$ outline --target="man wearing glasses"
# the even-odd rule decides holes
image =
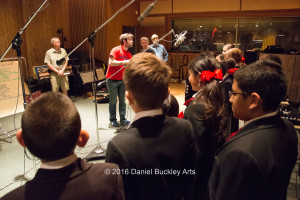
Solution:
[[[209,193],[210,199],[235,200],[247,200],[286,199],[287,191],[291,173],[295,164],[297,157],[297,136],[296,131],[290,122],[281,118],[278,112],[278,107],[286,92],[286,82],[280,65],[271,61],[259,61],[246,67],[238,69],[234,74],[234,79],[232,89],[229,93],[234,116],[239,119],[245,121],[244,126],[230,137],[223,146],[218,149],[216,153],[213,171],[209,183]]]

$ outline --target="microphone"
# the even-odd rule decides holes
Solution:
[[[144,19],[145,18],[148,16],[151,11],[155,6],[157,0],[154,1],[156,2],[151,3],[142,13],[137,19],[137,21],[141,23]]]
[[[103,89],[101,88],[105,87],[106,83],[106,80],[102,81],[97,84],[97,89]]]
[[[65,60],[65,58],[63,58],[61,59],[56,61],[56,63],[58,66],[62,64],[63,64],[63,63]]]
[[[186,39],[185,35],[187,34],[187,31],[185,31],[183,32],[178,35],[177,34],[176,40],[174,44],[175,48],[176,47],[180,44]]]

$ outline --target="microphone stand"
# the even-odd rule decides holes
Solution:
[[[105,158],[106,154],[105,150],[104,150],[100,144],[100,140],[98,130],[99,132],[98,121],[98,117],[97,100],[97,96],[96,77],[95,59],[94,54],[94,41],[96,32],[93,31],[88,37],[88,42],[90,42],[91,46],[91,56],[93,71],[93,79],[92,86],[94,98],[95,106],[95,115],[96,125],[97,141],[97,145],[95,149],[85,157],[85,160],[89,161],[90,160],[100,159]]]
[[[85,160],[89,161],[91,160],[95,160],[105,158],[106,154],[105,151],[100,144],[99,131],[98,124],[98,120],[97,101],[97,96],[96,77],[96,72],[94,54],[94,39],[97,32],[102,28],[118,14],[134,2],[136,0],[132,0],[124,6],[119,10],[110,18],[96,29],[76,47],[66,56],[62,59],[56,62],[60,62],[68,56],[70,55],[86,41],[88,40],[91,44],[91,46],[92,52],[91,52],[93,72],[93,82],[92,84],[94,97],[95,107],[95,115],[96,125],[97,141],[97,145],[95,149],[85,157]]]

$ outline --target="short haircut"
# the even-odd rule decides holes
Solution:
[[[149,42],[149,39],[146,37],[142,37],[141,36],[140,41],[144,40],[148,42]]]
[[[272,54],[265,54],[258,60],[272,60],[276,62],[281,65],[282,65],[282,62],[279,56]]]
[[[158,38],[158,35],[157,34],[153,34],[151,37],[151,40]]]
[[[70,155],[75,147],[81,130],[81,122],[79,114],[73,102],[66,96],[57,92],[48,92],[43,94],[37,99],[28,105],[22,116],[22,133],[25,144],[32,154],[41,159],[49,161],[60,159]]]
[[[234,74],[234,78],[237,82],[238,87],[244,92],[246,96],[247,96],[255,92],[262,98],[264,111],[275,111],[278,107],[280,103],[284,98],[286,94],[287,89],[286,80],[281,70],[280,72],[281,66],[277,63],[273,61],[266,60],[268,61],[258,61],[247,66],[243,68],[238,69]]]
[[[121,34],[119,38],[122,46],[124,44],[124,40],[127,41],[127,39],[133,38],[132,39],[135,37],[130,33],[123,33],[125,34]]]
[[[179,105],[177,99],[171,94],[169,94],[167,98],[164,101],[162,105],[162,109],[164,114],[170,116],[177,117],[179,113]]]
[[[61,40],[57,37],[53,37],[52,39],[51,37],[51,44],[53,44],[55,40]]]
[[[168,66],[161,60],[153,54],[145,53],[140,53],[133,56],[130,61],[127,65],[125,69],[124,76],[124,82],[127,90],[131,92],[139,106],[144,109],[154,109],[161,108],[162,104],[166,98],[168,94],[168,89],[172,71],[170,67]]]

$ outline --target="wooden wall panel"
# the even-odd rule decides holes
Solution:
[[[52,47],[50,42],[51,38],[59,36],[57,32],[58,29],[63,29],[64,36],[68,41],[70,38],[69,15],[69,9],[68,0],[52,0],[47,3],[42,11],[38,13],[27,28],[24,34],[26,42],[27,60],[31,76],[32,74],[32,67],[35,66],[44,64],[44,59],[46,51]],[[40,7],[43,1],[39,0],[22,0],[22,6],[23,20],[24,24],[27,23],[28,17]],[[70,48],[71,46],[69,41],[64,44],[66,49]]]
[[[186,1],[180,0],[173,0],[173,13],[195,12],[202,12],[221,11],[236,11],[240,10],[240,0],[226,0],[228,1],[220,0],[205,0],[207,1],[191,0]]]
[[[79,45],[83,40],[87,38],[89,34],[100,26],[106,19],[106,9],[102,9],[106,7],[106,0],[70,0],[70,20],[72,43],[73,48]],[[97,33],[95,39],[95,58],[105,61],[106,57],[106,35],[105,28],[101,28]],[[78,50],[85,52],[86,55],[89,56],[90,48],[90,43],[87,41],[80,46]]]
[[[277,1],[271,0],[262,0],[264,1],[258,0],[242,0],[241,5],[241,10],[266,10],[285,9],[291,9],[300,8],[300,1],[298,0],[275,0]]]
[[[63,29],[65,37],[69,40],[70,38],[69,17],[68,0],[54,0],[46,2],[44,9],[35,16],[23,32],[21,36],[22,40],[21,49],[22,57],[26,58],[29,76],[32,76],[32,67],[38,65],[44,65],[44,57],[46,52],[51,46],[50,39],[55,36],[57,36],[57,29]],[[0,20],[1,24],[0,35],[0,54],[3,54],[18,31],[25,26],[29,20],[29,17],[41,6],[44,1],[40,0],[0,0]],[[15,52],[12,50],[4,57],[8,58],[17,56]],[[65,44],[65,48],[71,48],[71,43],[67,41]],[[23,64],[22,68],[26,67]],[[27,76],[22,75],[26,78]]]
[[[168,13],[172,13],[172,1],[174,0],[163,0],[165,1],[158,0],[154,8],[151,12],[151,14],[157,14]],[[154,1],[148,1],[146,2],[140,2],[140,13],[141,13]]]
[[[126,9],[120,13],[109,23],[108,23],[106,27],[107,35],[106,42],[107,40],[107,54],[108,56],[110,52],[113,47],[120,45],[119,37],[122,33],[122,26],[133,26],[137,27],[139,25],[137,20],[139,7],[139,3],[138,2],[134,2]],[[115,14],[119,9],[129,2],[131,1],[127,0],[107,0],[107,18],[109,18]],[[135,38],[135,41],[138,48],[139,42],[139,38]],[[106,62],[108,61],[108,57],[106,57]]]
[[[1,24],[0,31],[0,57],[3,57],[2,56],[10,45],[17,32],[24,26],[22,16],[22,7],[21,0],[0,0],[0,26]],[[16,51],[11,48],[9,52],[6,54],[5,58],[10,58],[15,57],[17,56]],[[26,57],[25,45],[25,41],[21,44],[21,48],[22,56]],[[20,38],[24,39],[24,35]]]

